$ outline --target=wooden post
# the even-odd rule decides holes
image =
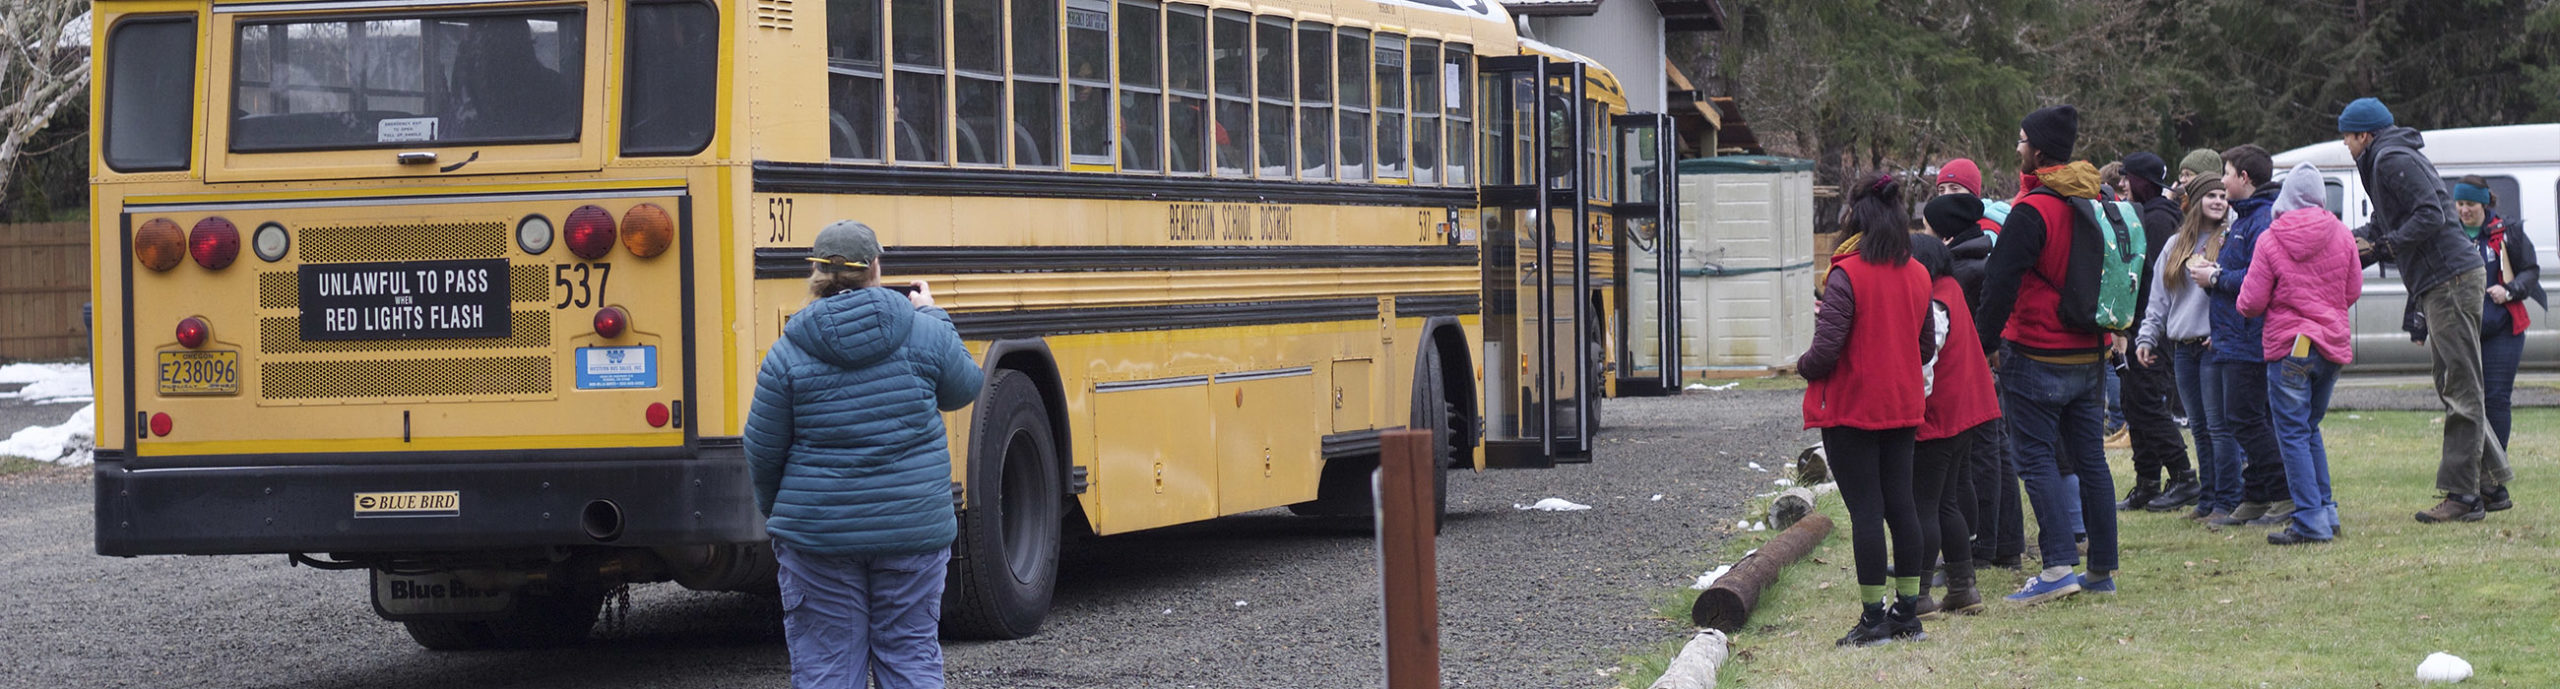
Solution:
[[[1384,663],[1388,689],[1439,689],[1440,683],[1439,623],[1436,593],[1435,506],[1432,434],[1425,431],[1401,430],[1381,434],[1381,467],[1373,483],[1378,511],[1375,519],[1382,585]]]
[[[1815,513],[1807,515],[1765,543],[1753,554],[1743,559],[1699,596],[1693,605],[1692,620],[1697,626],[1719,630],[1729,634],[1739,632],[1755,607],[1758,599],[1768,585],[1774,582],[1781,569],[1810,553],[1833,529],[1833,523],[1824,515]]]

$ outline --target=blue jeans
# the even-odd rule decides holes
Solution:
[[[2118,565],[2116,513],[2111,509],[2079,509],[2075,520],[2073,498],[2081,505],[2111,505],[2114,495],[2112,476],[2104,452],[2104,363],[2050,364],[2011,351],[2001,363],[2001,404],[2016,462],[2039,528],[2038,541],[2045,567],[2066,567],[2080,563],[2074,540],[2075,526],[2084,528],[2090,545],[2088,570],[2111,573]],[[2076,492],[2064,477],[2077,477]]]
[[[779,540],[772,543],[779,566],[778,577],[793,684],[796,689],[866,689],[876,677],[880,689],[939,689],[946,686],[938,626],[950,552],[948,548],[922,554],[871,558],[829,557],[799,554]]]
[[[2319,426],[2328,407],[2340,367],[2315,351],[2310,355],[2267,362],[2270,409],[2276,433],[2282,445],[2283,463],[2290,495],[2297,508],[2292,517],[2294,530],[2305,536],[2323,540],[2334,538],[2339,524],[2337,506],[2330,481],[2325,447]]]
[[[2525,341],[2525,335],[2510,333],[2482,336],[2481,343],[2484,394],[2487,419],[2501,447],[2512,449],[2509,442],[2511,427],[2511,399]]]
[[[2199,506],[2208,512],[2233,510],[2241,501],[2241,459],[2237,442],[2223,426],[2226,422],[2221,411],[2223,400],[2219,387],[2221,365],[2211,359],[2209,346],[2171,343],[2176,385],[2190,417],[2201,488]]]
[[[2220,429],[2233,439],[2239,451],[2241,496],[2244,503],[2272,503],[2289,497],[2281,446],[2271,420],[2268,371],[2263,362],[2219,362],[2223,401],[2219,409]]]
[[[2107,429],[2112,430],[2124,427],[2126,422],[2123,410],[2121,387],[2121,376],[2112,363],[2108,362],[2105,366],[2106,390]]]

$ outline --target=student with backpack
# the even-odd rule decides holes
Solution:
[[[2271,183],[2272,161],[2265,150],[2253,144],[2228,149],[2221,155],[2225,163],[2224,186],[2231,196],[2242,197],[2231,205],[2235,219],[2227,231],[2216,261],[2191,268],[2191,277],[2213,297],[2211,346],[2213,362],[2220,365],[2223,427],[2236,439],[2243,461],[2241,474],[2242,502],[2227,516],[2209,522],[2221,526],[2254,525],[2269,526],[2286,523],[2294,506],[2291,501],[2280,448],[2269,420],[2267,373],[2258,346],[2263,334],[2263,320],[2239,313],[2235,301],[2251,267],[2258,238],[2272,223],[2272,208],[2280,189]]]
[[[1878,174],[1859,186],[1841,224],[1859,243],[1856,251],[1835,256],[1817,305],[1815,339],[1796,364],[1809,383],[1802,406],[1805,427],[1820,429],[1829,465],[1850,516],[1861,616],[1839,646],[1867,646],[1926,637],[1917,610],[1925,553],[1912,489],[1916,429],[1924,423],[1927,384],[1924,365],[1937,347],[1930,306],[1931,290],[1928,271],[1912,259],[1898,180]],[[1888,529],[1892,566],[1886,564]],[[1893,603],[1885,604],[1889,583]]]
[[[2328,461],[2320,429],[2340,368],[2353,359],[2352,311],[2361,291],[2362,272],[2354,239],[2342,222],[2322,207],[2323,183],[2317,168],[2305,162],[2290,170],[2274,208],[2277,218],[2255,245],[2252,265],[2235,304],[2242,314],[2265,318],[2261,350],[2275,430],[2283,446],[2283,462],[2294,509],[2289,527],[2268,537],[2270,545],[2329,542],[2338,536],[2337,504],[2329,481]]]
[[[2117,527],[2114,510],[2080,510],[2089,546],[2087,573],[2073,572],[2081,559],[2067,515],[2064,475],[2078,477],[2078,501],[2091,506],[2108,504],[2115,488],[2103,449],[2105,327],[2099,320],[2130,319],[2135,271],[2109,279],[2098,269],[2110,241],[2088,214],[2097,208],[2098,174],[2093,165],[2069,158],[2076,141],[2078,112],[2070,105],[2035,110],[2022,120],[2018,149],[2028,191],[2013,207],[1985,272],[1984,301],[1977,313],[1978,334],[1986,350],[1998,348],[1993,362],[2001,383],[2001,408],[2013,453],[2036,515],[2043,569],[2007,600],[2032,605],[2083,592],[2114,593],[2118,560]],[[2098,312],[2119,300],[2129,306],[2120,314]],[[2127,249],[2136,261],[2141,249],[2118,244],[2112,248]],[[2125,284],[2106,289],[2116,279]]]

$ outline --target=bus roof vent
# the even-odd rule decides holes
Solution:
[[[759,28],[781,31],[791,31],[793,22],[793,0],[756,0],[756,21]]]

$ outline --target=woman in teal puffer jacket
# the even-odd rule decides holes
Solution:
[[[874,674],[883,689],[945,686],[937,628],[951,545],[957,531],[950,484],[952,469],[940,412],[963,409],[978,396],[983,375],[922,282],[907,296],[879,285],[879,244],[869,227],[845,220],[823,229],[813,244],[812,302],[791,318],[764,360],[744,433],[758,500],[774,544],[794,686],[864,688]]]

